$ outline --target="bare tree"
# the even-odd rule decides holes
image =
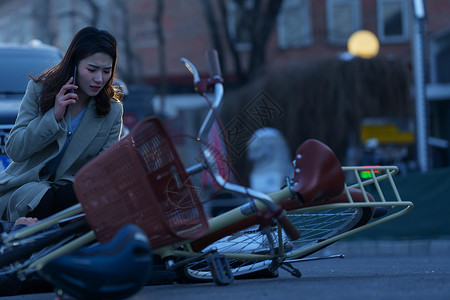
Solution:
[[[218,55],[222,69],[221,69],[223,74],[226,74],[225,63],[225,57],[220,37],[219,28],[215,11],[211,3],[211,1],[207,0],[202,0],[203,7],[206,20],[208,25],[210,37],[214,48],[218,53]]]
[[[71,7],[73,8],[60,14],[55,17],[62,19],[63,18],[67,18],[74,19],[79,18],[88,26],[97,26],[99,21],[100,7],[95,0],[84,0],[85,3],[90,7],[91,13],[86,13],[79,10],[81,9],[74,9],[72,5]]]
[[[100,11],[100,7],[96,2],[98,1],[92,0],[85,0],[88,5],[90,6],[92,14],[91,13],[90,24],[92,26],[97,27],[98,25]]]
[[[240,12],[233,16],[235,23],[230,25],[230,18],[228,6],[229,1],[221,0],[218,3],[218,9],[220,13],[220,22],[225,31],[225,35],[226,45],[230,50],[235,69],[235,74],[239,83],[242,85],[248,83],[251,78],[264,67],[266,60],[266,49],[267,43],[275,25],[283,0],[264,0],[258,1],[236,0],[231,0],[236,7],[235,12]],[[218,25],[219,21],[210,2],[206,0],[202,1],[213,42],[214,47],[218,50],[219,54],[224,52],[225,47],[219,38]],[[249,62],[247,66],[244,65],[241,55],[242,55],[238,48],[239,44],[238,35],[232,33],[229,26],[234,26],[236,33],[240,34],[245,33],[248,40],[246,42],[250,44]]]
[[[128,83],[136,83],[135,69],[135,65],[136,57],[132,49],[130,37],[129,11],[125,0],[116,0],[115,3],[121,12],[122,18],[122,28],[120,37],[120,41],[123,47],[124,51],[125,59],[125,66],[120,66],[120,74],[122,79]]]
[[[33,3],[32,18],[36,25],[35,27],[35,32],[36,38],[45,43],[50,44],[54,44],[57,35],[54,28],[50,25],[51,15],[52,11],[50,7],[50,0],[42,0],[38,1],[34,1]]]
[[[154,18],[156,26],[156,31],[157,37],[159,44],[158,50],[159,58],[159,63],[160,81],[161,79],[159,92],[161,99],[161,111],[164,112],[164,102],[167,90],[167,78],[165,60],[166,62],[165,47],[165,41],[162,20],[164,13],[164,0],[157,0],[157,7],[156,12]]]

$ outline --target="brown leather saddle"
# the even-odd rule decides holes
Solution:
[[[334,197],[340,195],[343,191],[345,183],[345,176],[340,163],[331,149],[323,143],[314,139],[309,139],[300,145],[297,149],[294,164],[294,176],[292,190],[298,194],[304,204],[311,202]]]

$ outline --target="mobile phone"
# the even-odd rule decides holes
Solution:
[[[72,84],[75,85],[76,85],[76,79],[77,71],[77,67],[75,64],[73,76],[73,80]],[[74,89],[70,89],[69,92],[71,93],[75,93]]]

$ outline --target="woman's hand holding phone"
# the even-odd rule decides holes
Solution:
[[[63,118],[66,111],[67,106],[71,104],[75,104],[78,100],[78,96],[75,92],[75,89],[79,88],[74,84],[73,83],[74,79],[72,76],[67,83],[61,88],[59,92],[56,96],[55,98],[54,113],[55,118],[58,122]]]

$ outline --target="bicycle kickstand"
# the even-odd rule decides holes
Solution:
[[[290,263],[288,262],[284,262],[272,261],[272,262],[269,267],[270,270],[274,271],[279,268],[281,268],[288,272],[293,276],[299,278],[302,276],[301,272]]]

